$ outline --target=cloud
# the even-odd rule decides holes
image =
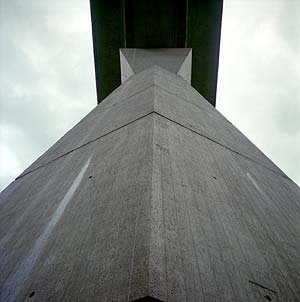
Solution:
[[[1,71],[0,75],[1,89],[0,121],[1,133],[0,141],[1,147],[1,170],[0,191],[23,170],[47,149],[96,105],[96,95],[91,30],[88,1],[57,1],[57,3],[41,1],[13,1],[1,2],[0,57]]]
[[[300,12],[300,1],[266,1],[225,1],[224,5],[218,89],[217,108],[290,177],[300,185],[300,93],[299,89],[300,75],[300,58],[299,45],[300,29],[298,16]]]

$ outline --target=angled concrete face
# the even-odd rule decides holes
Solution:
[[[190,50],[181,66],[177,72],[177,74],[181,76],[184,79],[190,84],[191,84],[191,80],[192,66],[192,49],[190,49]]]
[[[124,48],[120,50],[121,74],[121,80],[123,84],[127,79],[133,75],[142,71],[154,65],[157,65],[173,73],[180,75],[184,79],[191,85],[192,59],[192,49],[182,48],[149,49],[132,49]]]
[[[146,301],[266,301],[266,295],[273,301],[297,301],[299,296],[300,272],[299,254],[300,214],[300,189],[180,76],[155,65],[131,77],[109,96],[13,182],[0,194],[0,301]]]
[[[121,49],[120,50],[120,57],[121,75],[121,82],[122,84],[129,78],[135,74],[135,72],[132,68],[128,62]]]

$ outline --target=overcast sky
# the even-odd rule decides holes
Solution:
[[[96,105],[96,95],[89,4],[89,0],[0,0],[0,83],[1,87],[0,120],[0,190],[4,188],[30,164]],[[289,176],[299,185],[300,181],[300,9],[300,0],[224,0],[224,6],[217,102],[217,108]]]

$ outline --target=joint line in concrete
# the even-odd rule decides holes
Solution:
[[[18,180],[23,177],[43,167],[44,167],[53,162],[73,152],[102,138],[131,124],[153,113],[153,111],[150,112],[131,121],[125,124],[106,133],[87,142],[68,151],[59,156],[58,156],[47,162],[27,172],[22,174],[15,179],[16,180]]]
[[[173,120],[162,114],[154,111],[154,113],[162,117],[163,118],[167,119],[167,120],[176,124],[194,133],[223,147],[230,151],[235,153],[253,162],[270,171],[287,179],[289,179],[288,177],[282,174],[277,172],[272,169],[253,159],[225,145],[213,139],[206,135],[201,133],[182,124],[178,122]]]
[[[288,177],[283,174],[279,173],[257,161],[243,154],[238,151],[231,148],[213,139],[208,136],[188,127],[154,110],[137,118],[125,124],[106,133],[87,142],[66,152],[63,154],[27,172],[22,174],[15,179],[16,180],[17,180],[41,168],[46,166],[51,163],[77,150],[104,137],[129,125],[143,118],[152,114],[156,114],[161,117],[166,119],[171,122],[176,124],[202,137],[223,147],[230,151],[235,153],[253,162],[270,171],[287,179],[289,179]]]

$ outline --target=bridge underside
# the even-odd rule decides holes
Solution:
[[[222,11],[222,0],[201,1],[197,0],[167,0],[161,1],[123,0],[91,0],[91,9],[93,33],[94,50],[98,103],[102,101],[105,97],[121,84],[119,48],[193,48],[192,84],[211,104],[215,105],[220,38]]]

